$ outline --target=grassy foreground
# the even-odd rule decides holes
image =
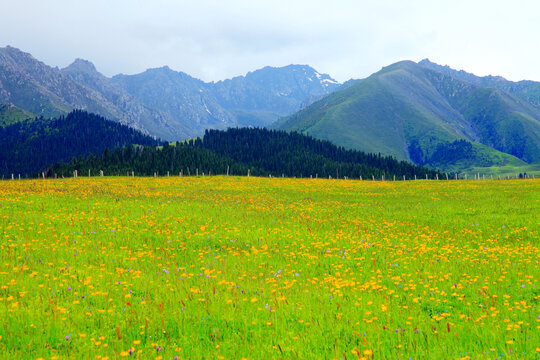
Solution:
[[[538,358],[540,353],[539,274],[540,180],[376,182],[365,181],[244,178],[230,177],[172,178],[108,178],[12,181],[0,181],[0,233],[2,237],[0,259],[0,359],[115,359],[123,357],[141,359],[242,359],[296,358],[381,359]]]

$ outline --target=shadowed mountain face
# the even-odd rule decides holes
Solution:
[[[389,66],[365,79],[357,81],[345,89],[335,92],[293,115],[280,119],[273,127],[288,130],[295,130],[351,148],[394,156],[400,159],[408,159],[420,164],[429,164],[437,149],[461,140],[482,144],[487,146],[476,146],[479,157],[494,157],[505,162],[522,160],[528,162],[540,161],[540,108],[502,88],[482,86],[465,80],[466,75],[454,76],[454,71],[437,71],[437,66],[426,67],[407,60]]]
[[[290,114],[337,89],[340,85],[327,75],[320,74],[308,66],[293,65],[281,68],[265,68],[240,77],[215,83],[205,83],[188,75],[168,68],[152,69],[137,75],[118,75],[112,78],[105,77],[97,71],[92,63],[79,59],[65,69],[52,68],[37,60],[30,55],[12,47],[0,48],[0,103],[12,103],[20,108],[40,116],[55,116],[66,113],[74,109],[83,109],[129,125],[151,135],[167,140],[180,140],[202,135],[206,128],[224,128],[232,126],[264,126],[283,116]]]

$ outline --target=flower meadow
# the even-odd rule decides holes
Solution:
[[[496,181],[372,181],[238,177],[221,176],[144,178],[114,177],[0,181],[0,233],[2,237],[0,259],[0,359],[293,359],[540,359],[540,265],[540,181],[532,179]]]

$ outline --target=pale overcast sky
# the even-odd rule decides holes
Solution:
[[[118,73],[132,74],[164,65],[207,81],[218,80],[244,74],[267,65],[307,64],[342,81],[352,78],[363,78],[389,64],[406,59],[418,61],[426,57],[435,62],[482,75],[500,75],[512,80],[530,79],[540,81],[540,1],[536,0],[372,0],[263,0],[176,0],[0,0],[0,46],[11,45],[31,54],[51,66],[65,67],[78,57],[92,61],[100,72],[110,77]]]

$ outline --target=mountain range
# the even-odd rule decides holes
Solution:
[[[291,65],[279,68],[267,67],[225,81],[205,82],[164,66],[133,75],[117,75],[109,78],[98,72],[91,62],[79,58],[64,69],[52,68],[28,54],[10,46],[0,49],[0,105],[0,126],[6,126],[34,116],[57,117],[76,109],[82,109],[130,126],[154,137],[169,141],[183,140],[201,136],[206,129],[224,129],[234,127],[268,127],[281,130],[301,132],[346,148],[380,154],[447,171],[490,172],[540,169],[540,82],[529,81],[512,82],[498,76],[481,77],[434,63],[426,59],[419,62],[402,61],[383,68],[367,78],[340,83],[306,65]]]
[[[457,71],[424,60],[419,63],[404,61],[388,66],[367,78],[355,81],[349,86],[333,93],[292,115],[279,120],[271,126],[278,129],[299,131],[353,149],[390,155],[419,164],[445,169],[456,170],[477,166],[487,167],[507,165],[520,166],[540,161],[540,109],[539,105],[540,83],[529,81],[515,83],[499,77],[477,77],[462,71]]]
[[[128,125],[163,140],[182,140],[202,135],[206,128],[221,129],[240,126],[265,126],[279,118],[290,114],[337,89],[341,85],[327,75],[319,73],[309,66],[301,65],[291,65],[279,68],[267,67],[229,80],[207,83],[167,67],[151,69],[137,75],[119,75],[109,78],[99,73],[91,62],[79,58],[64,69],[53,68],[34,58],[29,54],[12,47],[0,48],[0,103],[10,103],[24,110],[40,116],[57,116],[65,114],[74,109],[82,109]]]

